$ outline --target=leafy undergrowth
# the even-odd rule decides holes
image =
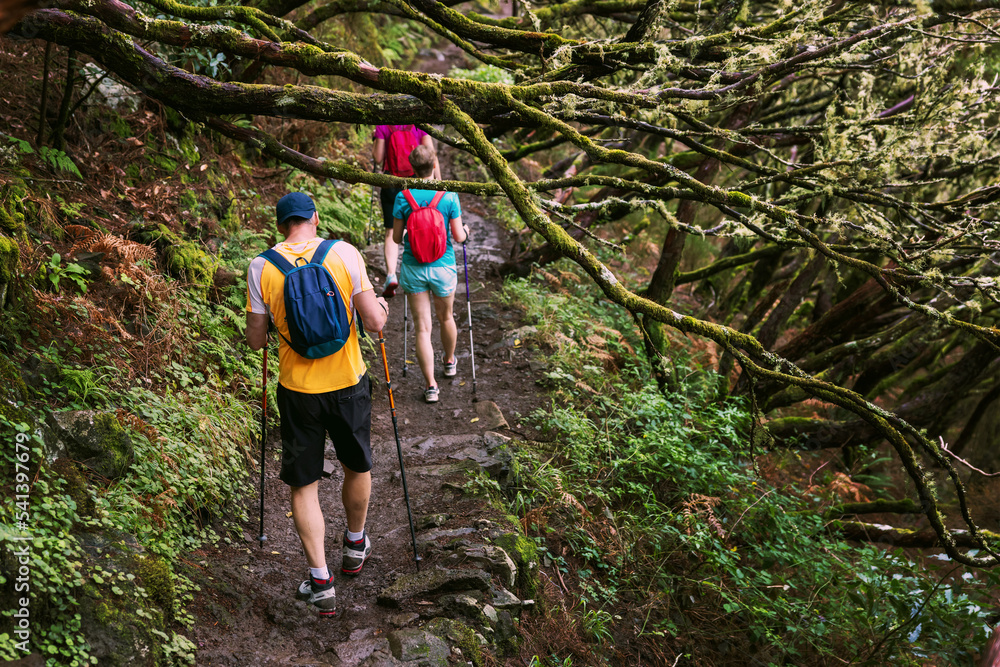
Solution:
[[[197,588],[175,565],[202,544],[234,539],[253,485],[246,482],[255,467],[261,357],[244,346],[245,272],[250,259],[273,242],[272,203],[288,189],[306,190],[316,197],[326,235],[359,241],[370,206],[368,188],[338,188],[274,166],[250,166],[250,156],[164,107],[136,98],[119,112],[104,102],[82,106],[65,132],[64,150],[33,144],[30,67],[14,68],[26,48],[37,57],[41,49],[19,46],[16,53],[0,38],[0,61],[10,100],[26,102],[6,108],[9,135],[0,134],[0,465],[0,591],[5,602],[0,620],[0,660],[38,653],[51,665],[114,664],[194,664],[194,648],[184,634],[194,621],[186,608]],[[58,449],[53,424],[59,415],[83,414],[94,422],[113,455],[101,466]],[[350,132],[328,139],[332,154],[366,142]]]
[[[681,380],[679,391],[663,396],[652,381],[631,319],[606,303],[588,282],[571,270],[554,270],[507,284],[502,299],[520,306],[537,329],[525,342],[547,352],[551,405],[530,415],[537,433],[522,447],[511,448],[515,475],[508,485],[477,479],[501,505],[518,515],[544,555],[544,614],[522,624],[525,641],[519,659],[533,665],[610,664],[658,664],[727,665],[970,665],[989,634],[988,613],[996,608],[997,571],[968,572],[940,559],[920,557],[867,544],[848,543],[828,531],[820,509],[833,497],[848,501],[853,493],[892,483],[878,472],[878,452],[861,453],[854,468],[814,463],[808,480],[783,472],[788,462],[752,449],[749,409],[740,398],[717,399],[717,379],[683,351],[673,360]],[[673,349],[692,349],[679,339]]]

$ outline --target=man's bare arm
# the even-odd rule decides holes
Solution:
[[[246,315],[246,339],[247,343],[252,350],[259,350],[265,345],[267,337],[268,321],[268,315],[249,312]]]
[[[362,320],[364,324],[365,329],[371,332],[376,332],[381,331],[384,326],[387,319],[387,311],[388,307],[385,299],[381,297],[376,297],[374,290],[369,289],[354,295],[353,300],[354,306]]]

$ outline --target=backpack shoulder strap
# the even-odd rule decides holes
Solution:
[[[314,252],[312,257],[309,263],[322,265],[329,251],[338,240],[333,239],[327,239],[322,241]]]
[[[403,189],[402,193],[409,204],[411,208],[411,213],[419,208],[411,193],[409,189]]]
[[[330,250],[339,240],[335,239],[325,239],[319,245],[315,251],[310,261],[311,264],[316,264],[322,266]],[[356,314],[352,308],[349,314],[349,327],[354,321]],[[340,291],[340,286],[335,276],[331,273],[330,276]],[[343,260],[338,258],[343,265]],[[345,305],[346,308],[346,301],[344,301]],[[341,299],[343,302],[343,295]]]
[[[428,205],[429,208],[437,209],[439,203],[446,193],[443,191],[438,191],[435,195],[432,200]]]
[[[282,272],[286,276],[293,268],[290,262],[274,249],[271,248],[257,255],[268,261]]]

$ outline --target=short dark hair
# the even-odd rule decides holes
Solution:
[[[310,222],[312,218],[308,218],[296,216],[290,216],[284,220],[280,225],[286,225],[290,228],[303,223]]]
[[[409,155],[409,160],[414,171],[418,177],[427,177],[432,173],[436,157],[435,152],[432,148],[421,144],[415,147]]]

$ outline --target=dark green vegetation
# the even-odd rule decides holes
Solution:
[[[430,2],[260,0],[238,7],[72,0],[28,15],[10,35],[49,42],[44,64],[64,86],[12,104],[25,115],[6,139],[0,220],[0,304],[23,298],[4,335],[16,363],[37,349],[32,389],[5,382],[4,420],[27,431],[48,404],[64,408],[121,407],[120,422],[132,432],[140,483],[111,482],[105,492],[134,500],[135,518],[110,520],[117,529],[150,536],[155,517],[199,517],[169,524],[163,554],[198,536],[199,521],[227,507],[247,432],[226,427],[223,446],[211,429],[243,416],[255,363],[235,348],[241,299],[229,276],[262,238],[216,231],[238,229],[237,215],[255,215],[246,162],[266,156],[330,181],[327,220],[343,229],[366,198],[343,183],[398,184],[343,146],[348,124],[420,122],[483,179],[443,183],[450,190],[506,197],[518,243],[506,272],[522,276],[565,256],[592,287],[547,300],[574,315],[569,356],[549,370],[561,398],[540,420],[550,441],[570,448],[556,484],[544,459],[514,502],[527,521],[549,502],[623,524],[590,537],[561,530],[551,560],[573,559],[602,584],[572,590],[590,638],[635,636],[622,660],[640,662],[647,632],[660,641],[662,661],[703,649],[702,664],[740,664],[749,653],[763,664],[927,659],[965,664],[981,639],[981,610],[995,623],[996,598],[962,609],[959,586],[978,591],[990,571],[929,571],[927,552],[973,569],[997,566],[1000,494],[995,479],[1000,379],[997,260],[999,62],[997,0],[882,3],[690,1],[567,2],[543,4],[512,17],[487,16],[479,6]],[[106,168],[85,138],[89,127],[137,150],[106,166],[109,189],[128,202],[116,219],[96,200],[92,222],[72,197],[48,198],[21,163],[47,169],[52,181],[74,180],[83,164]],[[105,73],[146,95],[173,133],[140,132],[143,121],[80,106]],[[189,432],[210,442],[189,470],[204,471],[214,445],[234,451],[207,493],[166,473]],[[466,59],[450,76],[407,71],[408,50],[433,39],[450,42]],[[244,156],[210,165],[194,139],[204,128],[247,146]],[[118,290],[126,325],[119,331],[85,305],[97,287]],[[164,177],[172,175],[171,214],[158,217],[147,203]],[[600,295],[620,307],[610,327],[592,304]],[[860,542],[911,548],[888,560]],[[608,563],[598,553],[616,544],[611,529],[629,536]],[[114,260],[85,260],[68,251],[80,245]],[[932,619],[949,617],[961,630],[948,637]],[[190,285],[181,298],[163,299],[178,279]],[[65,503],[66,526],[80,522]],[[549,273],[552,288],[570,278]]]
[[[180,118],[172,125],[146,108],[117,112],[102,102],[81,108],[64,144],[80,158],[88,141],[93,146],[86,188],[75,170],[66,170],[67,153],[52,161],[25,141],[5,138],[0,155],[0,260],[0,416],[2,515],[0,659],[16,659],[31,651],[54,665],[113,664],[195,664],[195,647],[183,634],[195,620],[187,609],[197,589],[192,553],[204,546],[241,538],[249,472],[254,471],[261,360],[242,344],[247,259],[270,243],[269,216],[248,164]],[[322,185],[302,173],[280,174],[266,185],[312,190],[330,223],[326,232],[357,240],[363,236],[362,196]],[[22,596],[29,599],[31,636],[22,644],[14,616]],[[31,123],[32,106],[3,109],[5,119],[15,128]],[[19,550],[29,545],[30,576],[20,577]],[[38,92],[14,73],[11,95]],[[3,51],[5,77],[12,69],[9,51]]]
[[[521,306],[538,331],[525,332],[524,344],[548,354],[547,376],[553,404],[530,415],[537,431],[510,451],[515,463],[508,484],[478,480],[500,506],[522,518],[541,553],[548,584],[540,593],[547,611],[522,628],[537,665],[624,664],[638,654],[651,664],[670,664],[679,653],[685,665],[971,665],[989,637],[1000,577],[998,570],[967,571],[946,557],[926,559],[904,549],[844,541],[830,515],[840,516],[845,501],[862,498],[874,504],[897,494],[884,450],[862,448],[849,469],[823,453],[763,453],[748,442],[751,418],[746,398],[716,399],[715,373],[700,366],[705,357],[684,352],[673,369],[684,378],[671,394],[660,393],[644,358],[632,352],[641,341],[630,319],[600,300],[577,272],[559,271],[543,280],[509,282],[503,299]]]

